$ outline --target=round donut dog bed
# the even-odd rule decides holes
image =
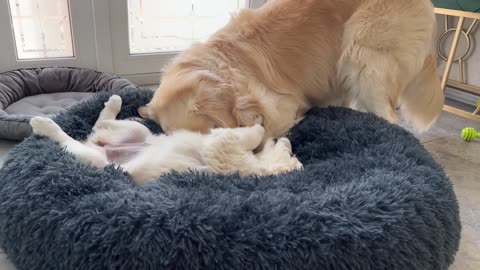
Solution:
[[[128,175],[113,167],[98,170],[77,161],[51,141],[39,136],[30,137],[13,149],[0,172],[0,246],[19,269],[358,269],[447,269],[452,262],[459,243],[460,229],[458,206],[451,184],[441,168],[411,134],[372,115],[339,108],[314,109],[292,131],[290,136],[295,153],[305,167],[303,171],[268,177],[240,177],[236,175],[207,175],[195,173],[172,173],[162,177],[159,182],[134,187]],[[54,120],[69,134],[78,139],[85,139],[109,95],[102,92],[95,97],[57,116]],[[136,108],[148,102],[152,95],[150,90],[128,90],[119,93],[124,102],[119,118],[137,116]],[[158,132],[159,128],[150,122],[146,125]]]
[[[38,68],[22,69],[0,73],[0,139],[21,140],[31,134],[31,129],[29,125],[29,121],[32,116],[51,116],[66,108],[82,101],[92,96],[95,92],[102,91],[118,90],[135,86],[128,80],[92,70],[77,68],[50,68]]]

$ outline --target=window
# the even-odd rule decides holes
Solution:
[[[45,59],[47,58],[74,57],[74,53],[72,37],[69,4],[68,0],[9,0],[11,24],[13,29],[17,59],[21,60],[30,59]]]
[[[204,0],[178,0],[174,1],[142,0],[128,0],[128,19],[130,54],[135,54],[180,51],[189,47],[193,42],[204,41],[218,29],[227,23],[232,13],[238,12],[238,10],[248,7],[248,2],[244,0],[224,0],[220,1]]]
[[[93,1],[81,0],[0,0],[0,33],[2,37],[0,44],[0,72],[23,67],[56,66],[68,66],[89,68],[124,76],[139,84],[155,84],[159,82],[161,68],[180,51],[186,49],[194,42],[205,40],[218,29],[227,23],[231,15],[243,8],[253,8],[262,5],[266,0],[174,0],[97,0]]]
[[[0,72],[3,71],[26,67],[55,66],[71,66],[95,69],[99,67],[97,61],[96,45],[95,41],[94,14],[91,1],[51,0],[6,0],[0,2],[0,34],[2,38],[0,45]]]

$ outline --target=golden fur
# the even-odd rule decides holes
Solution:
[[[159,123],[166,132],[178,129],[186,129],[205,132],[214,127],[250,126],[260,123],[266,128],[266,137],[283,135],[309,109],[316,106],[339,105],[374,113],[392,122],[397,122],[396,109],[400,106],[419,129],[426,129],[433,123],[441,111],[444,100],[436,70],[432,47],[434,37],[435,21],[431,2],[427,0],[272,0],[259,9],[242,11],[205,43],[195,45],[180,54],[165,70],[161,85],[148,105],[139,110],[140,114]]]

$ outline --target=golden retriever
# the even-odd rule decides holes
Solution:
[[[181,172],[192,170],[214,173],[231,173],[238,172],[242,175],[273,175],[301,169],[302,165],[297,158],[291,155],[291,144],[287,138],[281,138],[275,142],[271,139],[267,141],[262,151],[254,154],[252,150],[258,147],[264,138],[264,129],[261,125],[239,128],[219,128],[206,135],[195,132],[182,130],[169,135],[153,135],[143,124],[129,120],[115,120],[121,108],[122,101],[119,96],[114,95],[105,103],[105,107],[101,112],[94,126],[93,131],[85,142],[78,141],[67,135],[51,118],[38,116],[31,119],[30,123],[35,134],[47,137],[59,144],[80,161],[98,168],[103,168],[110,164],[116,165],[128,172],[136,184],[141,184],[157,180],[160,176],[173,170]]]
[[[167,133],[179,129],[186,129],[204,132],[216,127],[238,127],[262,124],[266,129],[265,137],[282,136],[301,118],[304,112],[313,107],[333,105],[348,106],[357,110],[375,113],[393,123],[397,122],[396,108],[401,108],[419,130],[424,130],[434,122],[441,111],[444,99],[436,69],[433,44],[436,25],[431,0],[272,0],[259,9],[242,11],[204,43],[194,45],[180,54],[166,67],[162,81],[151,102],[138,110],[141,116],[156,121]]]

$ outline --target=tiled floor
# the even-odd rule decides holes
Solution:
[[[451,269],[460,270],[480,270],[480,140],[467,143],[462,140],[459,135],[462,128],[470,126],[480,130],[480,123],[472,122],[445,112],[435,126],[426,134],[419,136],[426,148],[438,162],[444,166],[446,172],[451,178],[459,202],[462,227],[462,237],[460,245],[460,249],[457,254],[455,262]]]
[[[461,214],[462,226],[462,238],[460,248],[454,264],[450,269],[459,270],[480,270],[480,140],[468,143],[464,142],[459,136],[460,130],[467,126],[472,126],[480,130],[480,123],[475,123],[448,113],[443,113],[439,120],[429,132],[418,136],[426,148],[439,163],[443,165],[447,173],[451,178],[459,201]],[[14,146],[14,142],[0,141],[0,167],[8,150]],[[0,270],[14,270],[13,266],[6,260],[5,256],[0,254]]]

